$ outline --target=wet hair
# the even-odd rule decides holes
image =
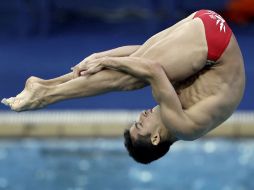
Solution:
[[[124,137],[125,141],[124,143],[126,148],[127,149],[130,156],[136,161],[143,164],[147,164],[158,159],[163,156],[167,153],[170,147],[175,141],[174,139],[174,141],[169,138],[166,140],[164,140],[157,145],[153,145],[150,139],[151,135],[151,134],[144,136],[138,135],[138,139],[134,141],[134,140],[131,139],[131,137],[129,129],[126,129],[124,133]]]

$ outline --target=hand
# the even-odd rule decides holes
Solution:
[[[92,75],[104,69],[106,67],[103,65],[103,61],[104,62],[108,60],[107,57],[103,57],[105,58],[101,58],[86,62],[86,63],[81,69],[79,72],[80,74],[80,76],[91,75]]]
[[[75,66],[70,69],[73,71],[73,78],[77,78],[77,77],[81,76],[80,73],[81,71],[82,73],[82,68],[84,71],[87,63],[88,62],[99,58],[102,56],[98,53],[95,53],[91,55],[85,58],[85,59]]]
[[[78,65],[78,67],[75,67],[75,73],[79,73],[78,74],[78,75],[76,74],[77,78],[79,76],[92,75],[104,69],[106,67],[103,64],[103,62],[107,61],[108,59],[107,57],[103,57],[103,58],[96,59],[89,61],[87,61],[83,63]]]

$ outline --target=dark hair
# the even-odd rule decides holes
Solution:
[[[175,141],[170,140],[170,138],[161,142],[157,145],[153,145],[150,139],[150,135],[143,136],[139,135],[137,140],[133,141],[131,138],[129,129],[126,129],[124,133],[125,143],[124,141],[125,146],[128,151],[130,156],[136,161],[143,164],[147,164],[153,161],[158,159],[163,156],[167,153],[170,147]]]

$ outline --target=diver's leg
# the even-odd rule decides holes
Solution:
[[[73,73],[71,72],[69,73],[64,75],[51,79],[45,80],[38,77],[33,76],[28,79],[29,80],[32,82],[36,82],[41,84],[44,85],[52,86],[64,83],[72,79],[73,79]]]
[[[177,29],[187,22],[193,19],[195,13],[194,13],[189,16],[183,19],[172,26],[154,35],[147,40],[143,45],[139,46],[125,46],[106,51],[93,54],[92,55],[87,57],[85,60],[87,59],[89,60],[99,58],[106,56],[110,56],[114,57],[121,56],[126,56],[130,55],[135,57],[144,56],[142,55],[147,54],[147,51],[154,45],[168,37],[169,33],[170,34]],[[36,77],[30,77],[30,81],[31,79],[35,82],[37,82],[44,85],[51,85],[49,86],[61,84],[73,79],[73,74],[72,72],[65,75],[55,78],[47,80],[44,80],[40,78]]]
[[[149,49],[154,45],[160,41],[161,41],[165,38],[166,38],[177,29],[183,25],[184,24],[188,22],[193,19],[194,16],[196,12],[193,13],[187,17],[181,20],[172,26],[171,26],[160,32],[159,32],[151,37],[137,50],[130,56],[138,57],[142,55]]]
[[[122,91],[138,89],[143,87],[147,85],[146,83],[129,75],[117,71],[109,70],[104,70],[102,71],[90,76],[83,76],[55,86],[45,85],[32,80],[31,79],[26,82],[25,88],[20,94],[15,97],[10,98],[3,101],[3,103],[11,107],[12,110],[17,111],[21,111],[37,109],[44,107],[49,104],[68,99],[86,97],[106,93],[112,91]]]

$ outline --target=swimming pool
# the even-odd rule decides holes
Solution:
[[[192,142],[179,142],[174,145],[168,155],[161,160],[145,166],[136,163],[129,158],[123,146],[122,139],[86,139],[82,140],[72,139],[68,140],[64,139],[54,140],[19,139],[21,140],[0,140],[0,189],[17,190],[165,190],[254,190],[254,140],[232,140],[212,139],[200,140]]]

